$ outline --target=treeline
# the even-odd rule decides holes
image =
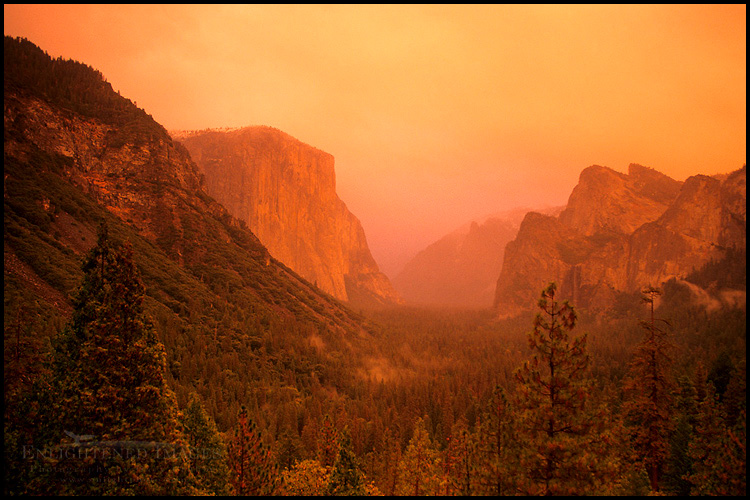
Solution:
[[[724,256],[717,260],[711,260],[700,268],[695,270],[686,277],[686,280],[696,284],[706,289],[714,288],[719,284],[731,288],[746,290],[746,253],[744,249],[740,249],[733,247],[728,247],[725,251]]]
[[[53,59],[44,51],[26,39],[4,36],[4,87],[41,96],[52,103],[86,117],[95,118],[114,127],[107,139],[110,145],[117,147],[127,143],[139,144],[146,140],[167,140],[169,136],[165,129],[143,110],[113,90],[111,85],[100,72],[80,62],[59,58]]]

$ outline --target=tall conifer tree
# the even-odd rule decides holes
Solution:
[[[419,418],[415,423],[413,435],[403,455],[399,465],[399,481],[396,494],[401,495],[417,496],[422,495],[436,495],[440,493],[441,477],[441,463],[439,454],[427,432],[423,419]]]
[[[195,492],[193,478],[185,456],[186,446],[180,427],[175,396],[166,383],[166,355],[163,345],[156,340],[154,327],[143,311],[144,287],[133,259],[133,251],[129,244],[118,245],[111,241],[106,225],[101,225],[96,246],[90,251],[83,266],[85,277],[75,299],[72,320],[54,341],[52,392],[55,405],[50,416],[62,439],[54,453],[51,482],[56,483],[57,493],[86,494],[174,494]]]
[[[655,300],[662,292],[654,287],[646,287],[642,293],[642,301],[650,307],[650,317],[648,321],[640,321],[645,333],[645,338],[637,347],[625,383],[625,390],[628,397],[624,408],[627,421],[630,426],[633,445],[642,458],[649,478],[652,491],[659,491],[662,475],[669,453],[670,432],[673,426],[671,416],[673,381],[670,373],[671,361],[668,352],[670,345],[667,340],[667,331],[663,325],[670,326],[667,321],[655,317]]]
[[[273,493],[276,485],[277,475],[276,465],[273,460],[270,447],[263,444],[260,433],[253,422],[248,416],[246,407],[242,406],[239,413],[238,422],[233,440],[228,444],[228,464],[230,471],[230,483],[234,490],[234,494],[240,496],[247,496],[268,495]]]
[[[399,464],[401,457],[401,449],[400,440],[393,433],[392,428],[386,427],[380,435],[378,444],[379,452],[375,453],[374,461],[377,472],[374,475],[379,482],[378,487],[385,494],[394,497],[399,480]]]
[[[341,496],[362,496],[366,494],[365,485],[365,477],[361,470],[358,460],[353,451],[348,429],[345,428],[340,439],[339,450],[332,468],[329,484],[328,493],[332,495]]]
[[[471,495],[477,466],[475,448],[465,417],[462,417],[453,424],[444,455],[443,463],[445,472],[445,494],[467,496]]]
[[[532,359],[516,372],[519,388],[516,405],[520,411],[518,423],[523,450],[521,460],[526,480],[521,491],[528,494],[580,494],[594,492],[601,484],[603,473],[598,462],[607,461],[608,448],[594,448],[591,443],[605,439],[605,430],[596,426],[599,415],[593,411],[589,397],[591,390],[587,373],[589,358],[586,352],[586,335],[570,340],[569,333],[575,326],[578,317],[573,307],[566,301],[561,304],[555,300],[556,285],[552,282],[542,293],[537,305],[541,309],[534,321],[534,329],[529,335],[529,345],[533,352]]]
[[[213,420],[206,412],[197,394],[192,393],[187,407],[184,411],[181,420],[190,449],[189,457],[192,471],[201,489],[209,493],[219,495],[226,495],[229,491],[227,459],[226,454],[226,448]]]
[[[318,441],[318,460],[321,465],[325,467],[332,467],[338,454],[340,443],[338,431],[334,425],[330,417],[327,413],[324,417]]]
[[[743,396],[741,405],[737,410],[737,414],[733,416],[727,410],[727,405],[720,403],[712,383],[704,381],[705,389],[698,392],[706,395],[698,403],[698,407],[695,437],[689,445],[689,456],[693,460],[691,473],[685,477],[692,485],[690,493],[697,495],[713,495],[746,496],[746,409]],[[744,394],[745,376],[744,368],[736,383],[741,386]]]
[[[515,494],[518,474],[518,442],[512,409],[505,392],[502,387],[497,386],[485,410],[482,414],[476,427],[477,441],[477,471],[474,479],[476,484],[474,492],[483,495],[505,496]]]

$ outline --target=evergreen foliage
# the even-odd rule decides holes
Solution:
[[[167,386],[164,346],[157,341],[153,327],[143,310],[144,287],[134,264],[131,245],[114,243],[110,240],[106,226],[101,226],[97,244],[89,253],[83,265],[84,280],[75,299],[73,317],[61,334],[54,339],[50,387],[52,405],[47,416],[56,441],[49,442],[49,454],[44,456],[47,472],[61,491],[70,494],[141,494],[192,493],[198,491],[184,453],[188,450],[178,420],[178,411],[175,396]],[[74,439],[72,445],[66,435]]]
[[[731,247],[726,249],[722,257],[718,259],[713,259],[700,268],[693,271],[685,279],[706,289],[710,289],[716,287],[720,282],[723,287],[736,288],[746,291],[746,253],[744,249]]]
[[[210,494],[219,495],[227,495],[229,491],[228,473],[226,448],[213,420],[207,413],[198,395],[194,393],[190,398],[189,402],[180,419],[190,451],[189,455],[191,470],[196,479],[200,489]]]
[[[663,293],[654,287],[647,287],[643,292],[643,302],[650,306],[650,320],[640,322],[647,335],[636,349],[625,384],[625,389],[629,397],[625,405],[624,411],[631,430],[633,447],[642,455],[652,490],[659,491],[661,479],[669,453],[669,441],[672,428],[672,393],[674,384],[670,373],[671,359],[668,353],[671,344],[667,341],[667,330],[662,325],[671,326],[666,320],[654,318],[655,299]]]
[[[248,417],[247,409],[243,406],[240,410],[233,440],[228,445],[228,464],[230,472],[230,483],[233,489],[233,493],[238,496],[247,496],[268,495],[273,493],[276,487],[277,473],[270,448],[263,443],[262,438],[253,421]]]
[[[705,390],[699,390],[694,439],[689,443],[688,454],[692,461],[691,471],[682,477],[691,483],[690,494],[699,495],[746,496],[746,410],[744,396],[738,408],[720,402],[712,383],[705,381]],[[743,370],[735,380],[737,385],[745,385],[745,374]]]
[[[418,418],[414,426],[413,435],[404,453],[399,466],[399,481],[397,489],[397,495],[419,496],[424,495],[436,495],[441,493],[441,458],[425,427],[425,423],[422,418]]]
[[[326,414],[323,419],[318,448],[318,460],[321,465],[325,467],[332,467],[338,455],[341,443],[339,434],[328,414]]]
[[[520,471],[518,444],[515,431],[514,413],[505,391],[502,387],[496,387],[476,427],[477,443],[477,463],[475,479],[477,485],[472,489],[478,494],[504,496],[515,494],[517,490],[517,478]]]
[[[528,482],[525,488],[530,494],[572,494],[576,492],[572,479],[580,479],[584,470],[578,465],[583,452],[576,437],[586,434],[591,423],[582,417],[587,390],[583,376],[589,362],[585,349],[586,337],[582,336],[570,341],[567,332],[574,328],[577,317],[574,309],[566,302],[560,305],[555,299],[556,285],[552,282],[543,292],[537,306],[543,311],[535,317],[533,330],[529,335],[529,345],[533,353],[531,360],[515,373],[520,386],[517,401],[520,413],[519,426],[528,442],[523,460]]]
[[[45,52],[26,39],[4,36],[4,87],[40,95],[56,105],[68,109],[86,117],[96,118],[115,127],[115,131],[109,139],[112,146],[119,146],[128,142],[139,144],[146,139],[153,140],[158,139],[167,140],[169,136],[164,128],[154,121],[152,117],[129,100],[116,93],[100,72],[87,65],[71,60],[53,59]]]
[[[469,432],[467,420],[463,417],[454,423],[448,441],[448,445],[445,450],[443,463],[445,474],[445,494],[467,496],[472,494],[477,468],[476,445]]]
[[[344,430],[339,441],[339,449],[331,471],[328,488],[328,494],[336,496],[363,496],[366,492],[365,486],[366,482],[357,458],[352,449],[351,438],[347,429]]]
[[[515,402],[519,411],[517,423],[522,439],[521,466],[525,479],[520,486],[522,492],[529,494],[579,494],[599,491],[614,465],[610,464],[612,439],[605,418],[606,408],[596,409],[593,403],[591,379],[588,374],[589,358],[586,349],[586,335],[571,339],[568,333],[576,326],[577,316],[574,308],[566,300],[561,304],[555,300],[556,284],[551,282],[542,292],[538,305],[541,310],[534,319],[534,330],[527,336],[533,357],[515,373],[519,384]]]

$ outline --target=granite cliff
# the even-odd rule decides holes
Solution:
[[[275,257],[323,290],[340,299],[356,304],[396,303],[400,300],[385,275],[381,273],[369,250],[364,231],[359,221],[338,197],[335,188],[334,157],[273,128],[258,126],[226,131],[174,132],[173,136],[185,146],[205,177],[207,191],[220,202],[236,217],[243,220]]]
[[[681,279],[711,262],[719,261],[731,251],[744,254],[746,246],[745,167],[720,179],[701,175],[692,176],[684,182],[678,182],[652,169],[632,164],[627,175],[599,165],[582,170],[578,184],[571,193],[567,207],[556,218],[532,212],[526,215],[515,240],[506,245],[503,265],[497,284],[494,306],[499,316],[510,316],[533,307],[540,289],[553,280],[558,283],[561,295],[579,306],[595,309],[607,309],[619,293],[634,293],[648,285],[657,286],[672,278]]]

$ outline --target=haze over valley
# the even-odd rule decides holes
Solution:
[[[461,225],[486,215],[517,208],[565,205],[582,169],[597,163],[625,174],[630,163],[645,165],[680,181],[698,173],[713,175],[741,168],[746,156],[745,6],[524,6],[520,5],[306,6],[63,6],[5,5],[5,35],[28,37],[52,56],[79,60],[100,70],[117,91],[135,101],[169,131],[269,125],[336,158],[336,192],[363,226],[371,252],[381,271],[392,280],[417,253]]]

